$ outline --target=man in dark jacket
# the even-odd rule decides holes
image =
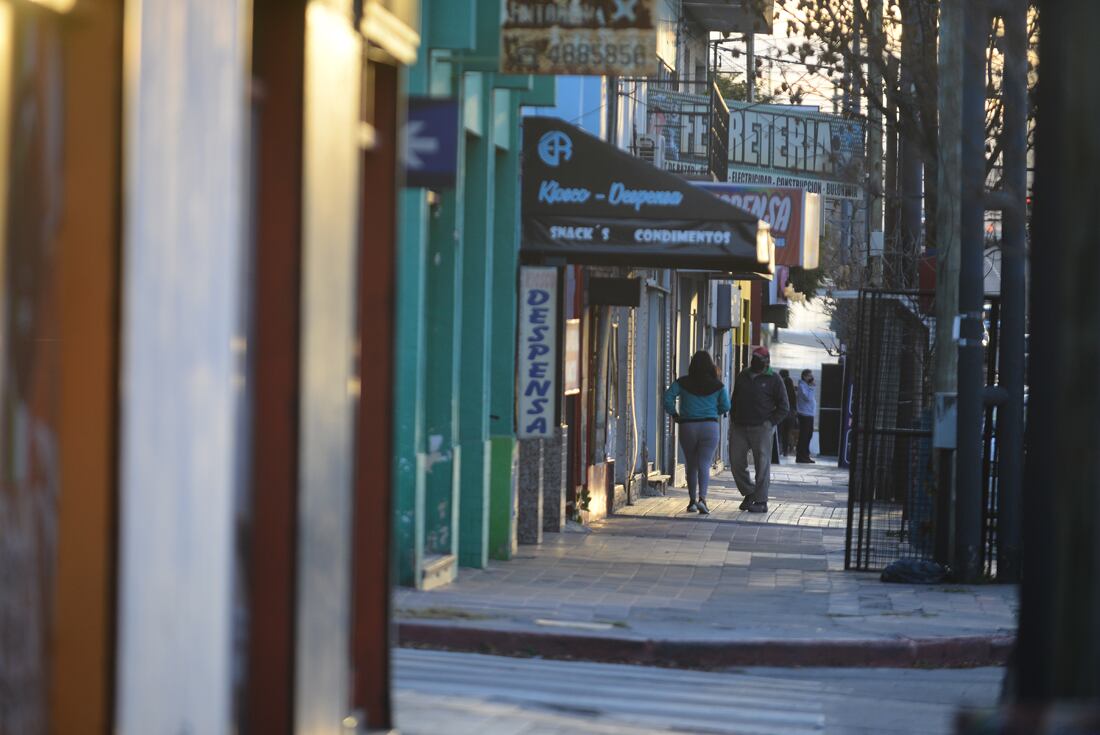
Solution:
[[[780,451],[783,456],[788,456],[794,450],[795,445],[792,439],[798,420],[793,410],[796,405],[796,391],[794,383],[786,369],[780,369],[779,374],[785,386],[788,402],[788,406],[792,409],[787,418],[783,419],[778,426],[780,445]]]
[[[730,448],[731,470],[740,493],[745,497],[739,508],[753,512],[767,512],[773,433],[776,426],[788,416],[790,410],[786,389],[780,377],[769,368],[770,356],[766,347],[761,346],[753,350],[750,367],[739,374],[735,381],[732,402],[732,420],[730,430]],[[755,470],[755,483],[749,476],[747,455],[750,450],[753,454]]]

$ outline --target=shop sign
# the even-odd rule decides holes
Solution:
[[[740,287],[736,285],[731,288],[730,306],[732,327],[736,329],[741,327],[743,319],[742,296],[742,291]]]
[[[406,170],[406,186],[438,189],[454,187],[457,167],[458,115],[458,100],[443,98],[409,97],[408,114],[404,134],[405,145],[404,158]]]
[[[832,198],[859,198],[859,185],[864,167],[864,127],[860,121],[777,105],[762,106],[736,102],[730,102],[729,146],[730,183],[765,183],[773,185],[803,187],[799,184],[767,180],[745,181],[734,174],[738,171],[766,171],[769,176],[778,177],[785,175],[818,179],[820,187],[824,181],[847,185],[851,188],[839,186],[832,190],[816,191]]]
[[[521,255],[529,262],[550,257],[573,263],[688,268],[759,273],[769,272],[771,255],[766,231],[754,216],[719,200],[679,177],[659,169],[557,118],[527,117],[523,120],[522,217]]]
[[[563,370],[563,395],[574,395],[579,394],[581,389],[580,372],[581,322],[579,318],[565,320],[565,326],[563,344],[564,357]]]
[[[730,165],[728,175],[728,183],[747,184],[775,187],[796,188],[819,195],[827,199],[837,199],[860,200],[864,199],[864,190],[856,183],[849,183],[796,175],[781,171],[741,166]]]
[[[558,397],[556,388],[557,368],[557,269],[550,267],[521,267],[520,272],[520,298],[517,367],[517,436],[522,439],[551,437],[555,422]]]
[[[700,187],[723,200],[752,214],[769,225],[775,242],[775,262],[777,266],[816,268],[818,264],[821,213],[820,196],[797,188],[749,186],[723,183],[699,182]]]
[[[657,73],[656,34],[652,0],[506,0],[504,21],[501,33],[501,71],[510,74],[541,74],[647,76]]]
[[[790,266],[776,264],[773,282],[773,287],[775,292],[772,297],[772,303],[783,305],[787,304],[786,288],[790,283]],[[777,258],[779,253],[777,248]]]
[[[647,129],[656,142],[657,148],[654,158],[656,165],[663,170],[682,175],[704,177],[708,175],[709,160],[707,154],[707,141],[703,138],[710,110],[706,96],[661,89],[653,89],[651,85],[646,98]],[[724,172],[720,179],[725,180],[726,176]]]

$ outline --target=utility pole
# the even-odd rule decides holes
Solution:
[[[919,252],[922,223],[923,181],[923,156],[920,143],[922,106],[918,100],[916,76],[924,72],[921,46],[925,41],[921,19],[913,0],[904,0],[902,4],[903,22],[900,78],[901,96],[911,113],[903,121],[900,138],[901,242],[901,261],[897,266],[901,280],[898,285],[904,288],[915,288],[917,259]]]
[[[958,311],[961,235],[960,214],[962,170],[962,51],[965,35],[963,12],[966,0],[943,0],[940,10],[939,47],[939,146],[937,228],[936,328],[934,358],[935,419],[933,440],[936,481],[936,520],[934,559],[944,565],[952,563],[954,528],[954,474],[957,425],[957,353],[953,333],[954,321]]]
[[[750,32],[745,34],[746,48],[746,73],[747,95],[747,101],[751,103],[755,102],[755,89],[756,83],[755,62],[754,33]]]
[[[1043,711],[1060,701],[1096,721],[1100,690],[1100,561],[1100,463],[1095,425],[1100,386],[1096,379],[1095,335],[1100,306],[1094,290],[1098,272],[1095,241],[1096,191],[1090,178],[1100,165],[1093,127],[1083,123],[1100,113],[1100,81],[1089,64],[1095,55],[1100,6],[1093,0],[1039,0],[1042,33],[1039,41],[1042,81],[1038,88],[1036,161],[1029,303],[1032,329],[1028,354],[1045,357],[1047,364],[1033,364],[1029,379],[1025,492],[1030,502],[1024,517],[1020,622],[1015,665],[1015,700],[1044,715],[1045,722],[1058,721]]]
[[[851,58],[846,65],[844,83],[844,113],[850,117],[858,117],[860,101],[858,80],[861,74],[859,61],[861,45],[860,36],[860,28],[862,21],[862,5],[857,1],[853,6],[852,26],[853,30],[851,46]],[[842,243],[841,262],[849,265],[854,261],[862,267],[866,264],[862,259],[854,257],[855,227],[855,213],[856,209],[851,200],[845,199],[842,203]],[[863,214],[866,216],[866,207]]]
[[[994,7],[1005,22],[1005,60],[1003,84],[1005,123],[1003,132],[1004,190],[988,196],[985,190],[984,120],[986,59],[984,54],[992,17],[988,3],[943,0],[940,19],[939,158],[937,320],[935,379],[936,402],[937,526],[935,556],[938,561],[953,560],[955,575],[962,581],[975,581],[981,576],[982,512],[982,425],[987,399],[996,402],[999,474],[997,572],[1000,582],[1020,580],[1020,517],[1022,505],[1025,300],[1024,263],[1026,244],[1027,0],[1003,0]],[[985,386],[982,338],[984,331],[984,216],[987,209],[1003,210],[1000,348],[998,391]]]
[[[998,408],[997,433],[999,472],[997,534],[997,577],[999,581],[1018,582],[1020,578],[1023,453],[1026,307],[1025,288],[1027,153],[1027,20],[1028,6],[1026,0],[1007,0],[1002,15],[1005,31],[1003,91],[1004,106],[1003,151],[1004,162],[1001,261],[1001,315],[999,369],[999,384],[1004,390],[1004,403]]]
[[[883,286],[896,287],[893,277],[894,263],[899,246],[897,236],[899,231],[898,182],[898,111],[896,94],[891,92],[887,96],[885,169],[884,208],[884,225]],[[886,84],[888,89],[893,90],[897,88],[898,70],[897,60],[892,56],[887,61]]]
[[[871,241],[877,231],[881,243],[883,224],[883,145],[882,126],[883,118],[881,109],[882,101],[883,77],[878,65],[884,54],[883,31],[883,0],[866,0],[866,14],[868,27],[866,40],[870,61],[868,65],[868,83],[866,91],[868,98],[868,127],[867,140],[870,175],[868,182],[869,193],[868,240],[868,264],[871,265]]]
[[[967,0],[964,4],[964,42],[962,46],[961,163],[960,259],[959,264],[957,385],[958,389],[954,572],[957,581],[969,583],[978,581],[981,575],[982,461],[982,429],[985,380],[983,366],[984,246],[985,168],[985,43],[990,31],[990,17],[985,0]]]
[[[606,87],[607,109],[606,115],[607,135],[607,141],[618,148],[619,142],[618,130],[619,124],[619,114],[618,90],[619,80],[617,76],[608,76],[605,81]]]

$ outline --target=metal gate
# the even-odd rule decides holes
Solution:
[[[845,559],[845,569],[875,571],[900,558],[932,559],[937,525],[932,452],[932,343],[936,324],[931,312],[934,293],[915,291],[861,290],[849,360],[854,369],[852,421],[852,446]],[[997,407],[990,403],[983,411],[982,504],[982,568],[990,579],[996,575],[998,496]],[[986,384],[998,384],[1000,329],[1000,306],[998,297],[987,297],[984,309]]]
[[[932,471],[932,432],[931,349],[935,320],[929,315],[932,293],[912,291],[862,290],[859,295],[851,355],[854,368],[853,445],[850,478],[845,557],[845,569],[875,571],[900,558],[932,559],[935,534],[934,477]]]

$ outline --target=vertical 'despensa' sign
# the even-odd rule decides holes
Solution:
[[[550,437],[554,427],[557,401],[556,379],[557,269],[552,267],[521,267],[520,272],[520,296],[517,373],[517,436],[522,439]]]

